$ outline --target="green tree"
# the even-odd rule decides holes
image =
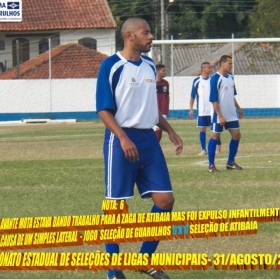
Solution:
[[[170,22],[170,34],[179,34],[181,38],[187,39],[192,38],[196,39],[201,38],[229,38],[233,32],[236,37],[245,37],[249,35],[249,31],[247,27],[248,23],[248,16],[253,7],[254,1],[228,0],[175,0],[174,4],[168,9],[168,11]],[[174,38],[179,37],[175,35]]]
[[[252,11],[249,17],[249,27],[250,33],[252,38],[263,37],[280,37],[280,21],[279,17],[280,13],[280,0],[256,0],[257,4]]]
[[[256,1],[230,0],[175,0],[172,4],[168,4],[169,0],[165,0],[165,10],[168,16],[169,35],[173,35],[173,39],[186,39],[209,38],[229,38],[233,32],[236,37],[249,37],[248,20],[249,15]],[[150,25],[156,40],[161,38],[161,14],[160,0],[130,0],[126,1],[116,0],[107,0],[118,25],[117,34],[117,49],[123,49],[122,41],[120,33],[120,29],[123,22],[130,17],[140,17],[145,19]]]
[[[167,10],[169,22],[169,35],[173,35],[173,39],[186,39],[199,38],[200,31],[199,26],[199,15],[193,5],[188,5],[183,1],[177,1]]]
[[[231,37],[231,34],[234,33],[235,37],[246,37],[250,34],[247,28],[248,20],[248,11],[252,8],[245,3],[246,1],[219,0],[218,0],[209,0],[205,2],[205,7],[201,13],[202,15],[199,22],[199,27],[203,38],[227,38]]]

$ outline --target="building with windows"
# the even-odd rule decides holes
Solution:
[[[65,0],[61,1],[53,0],[42,1],[34,0],[22,0],[22,22],[0,22],[0,72],[4,72],[13,67],[39,55],[62,44],[77,43],[86,47],[97,51],[106,55],[112,55],[115,51],[115,30],[117,26],[110,9],[107,0]]]

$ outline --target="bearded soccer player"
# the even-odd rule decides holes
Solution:
[[[176,147],[175,153],[179,156],[183,147],[181,139],[158,110],[156,91],[156,71],[154,63],[150,58],[141,54],[150,51],[153,37],[149,25],[145,20],[138,18],[130,18],[124,22],[121,31],[124,44],[124,49],[105,60],[101,65],[98,76],[96,95],[96,110],[106,127],[103,150],[104,156],[105,180],[105,195],[106,199],[122,200],[132,198],[134,194],[135,183],[141,198],[152,198],[153,204],[151,212],[156,213],[171,212],[174,203],[174,199],[167,165],[162,150],[153,130],[154,124],[168,133],[170,139]],[[144,241],[140,249],[140,253],[152,256],[158,245],[159,241]],[[157,279],[170,279],[164,271],[152,269],[138,271]],[[112,269],[108,271],[108,279],[124,279],[125,275],[122,270]],[[119,253],[119,244],[105,244],[106,252],[111,254]]]

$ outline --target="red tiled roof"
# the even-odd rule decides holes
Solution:
[[[104,28],[116,28],[116,23],[113,17],[110,9],[107,0],[22,0],[22,22],[0,22],[0,31],[26,31],[49,30],[74,29],[97,28],[97,29]]]
[[[67,44],[61,45],[51,50],[51,73],[52,79],[75,78],[97,78],[99,67],[102,61],[106,59],[109,56],[75,43],[69,43]],[[38,56],[25,62],[20,65],[20,79],[49,79],[49,52],[46,52]],[[16,79],[17,75],[17,67],[15,67],[0,75],[0,79]]]

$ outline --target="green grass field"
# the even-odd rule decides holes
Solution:
[[[101,202],[104,198],[103,159],[102,151],[104,127],[100,121],[69,124],[0,125],[0,218],[13,217],[95,214],[101,214]],[[280,119],[276,118],[241,120],[241,132],[242,136],[236,161],[245,169],[241,171],[227,171],[225,167],[228,150],[229,132],[222,133],[222,153],[216,157],[216,165],[220,172],[212,174],[207,171],[207,157],[197,155],[200,151],[195,120],[170,120],[171,123],[184,142],[184,150],[180,156],[176,156],[174,147],[165,133],[161,144],[166,157],[174,190],[175,202],[174,211],[233,209],[280,207]],[[161,242],[157,252],[206,253],[211,256],[215,253],[280,253],[280,223],[260,223],[257,235],[165,241]],[[217,271],[211,268],[207,271],[169,271],[170,278],[279,278],[280,272],[275,270],[267,271]],[[102,270],[95,274],[89,271],[0,271],[0,278],[106,278],[106,273]],[[152,204],[151,200],[141,200],[136,190],[135,198],[128,200],[131,212],[149,212]],[[85,245],[81,247],[69,247],[40,250],[66,252],[87,252],[105,249],[100,245]],[[137,252],[141,243],[128,243],[121,246],[122,252]],[[125,271],[127,278],[149,278],[133,271]]]

